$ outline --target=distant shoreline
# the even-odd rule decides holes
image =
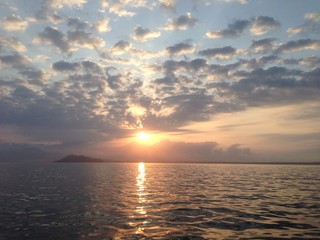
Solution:
[[[137,163],[141,162],[148,163],[154,163],[175,164],[229,164],[258,165],[320,165],[320,162],[231,162],[233,161],[225,162],[211,162],[205,161],[193,162],[183,161],[185,162],[171,161],[173,162],[165,161],[148,161],[140,160],[142,161],[114,160],[106,160],[94,158],[89,157],[80,155],[79,156],[75,155],[68,155],[66,157],[56,161],[53,162],[58,163]]]

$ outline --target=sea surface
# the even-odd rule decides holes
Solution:
[[[202,164],[110,163],[106,164],[60,163],[30,164],[0,163],[0,240],[41,239],[64,240],[83,239],[213,239],[320,239],[320,166],[282,165]]]

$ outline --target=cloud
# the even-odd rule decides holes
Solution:
[[[227,28],[219,31],[215,31],[207,32],[206,35],[207,38],[213,38],[211,39],[220,38],[234,38],[242,36],[245,30],[250,29],[251,34],[256,35],[261,35],[265,34],[274,29],[280,26],[280,23],[271,17],[267,16],[258,16],[254,18],[252,18],[249,20],[236,20],[230,24],[229,24]]]
[[[250,32],[254,35],[261,35],[265,34],[274,29],[280,26],[280,23],[273,18],[272,17],[264,16],[259,16],[255,18],[251,21],[252,24],[250,28]]]
[[[134,143],[130,143],[124,146],[114,149],[109,150],[111,156],[116,159],[126,160],[131,159],[141,159],[147,162],[158,162],[156,161],[165,162],[215,162],[248,161],[252,161],[254,157],[249,148],[241,148],[239,144],[234,144],[224,150],[217,142],[185,142],[163,141],[142,149],[141,145]]]
[[[95,24],[95,28],[96,28],[98,32],[102,32],[102,33],[111,31],[111,27],[109,25],[109,19],[105,18],[104,18],[100,20]]]
[[[46,0],[45,3],[46,6],[53,9],[60,9],[64,7],[70,7],[68,8],[75,7],[79,7],[77,8],[83,7],[83,5],[87,3],[87,0]]]
[[[305,19],[317,22],[320,21],[320,13],[314,12],[312,13],[306,13],[305,15]]]
[[[21,42],[18,38],[10,36],[1,36],[0,39],[0,52],[10,49],[19,52],[26,52],[27,49],[26,48],[23,42]]]
[[[180,30],[186,30],[191,27],[192,27],[196,24],[198,20],[197,19],[192,17],[190,12],[185,14],[186,15],[182,15],[177,18],[168,20],[168,24],[163,27],[163,29],[167,31]]]
[[[212,48],[204,50],[199,51],[198,55],[203,56],[210,58],[224,59],[228,59],[232,57],[236,54],[236,49],[230,46],[226,46],[228,47],[216,48]]]
[[[312,33],[316,34],[320,32],[320,13],[312,12],[314,13],[306,13],[304,19],[305,17],[305,22],[301,25],[287,29],[287,33],[292,34],[301,34]]]
[[[91,24],[90,23],[85,21],[81,21],[79,17],[75,18],[68,18],[66,24],[70,27],[74,28],[78,30],[83,30],[91,27]]]
[[[15,53],[11,55],[4,55],[0,56],[0,62],[5,66],[18,67],[16,68],[20,67],[20,68],[25,66],[26,65],[31,63],[31,60],[26,56],[16,53]]]
[[[306,39],[299,39],[301,40],[291,41],[282,44],[277,48],[275,50],[276,53],[284,53],[300,51],[307,50],[319,50],[320,48],[320,40]]]
[[[166,52],[170,55],[180,55],[192,53],[196,50],[195,49],[194,45],[184,42],[180,42],[182,43],[178,43],[172,46],[170,46],[166,48]]]
[[[19,16],[14,15],[6,17],[1,21],[0,27],[7,31],[24,31],[28,26],[28,21],[22,20]]]
[[[67,38],[64,33],[61,32],[57,29],[53,27],[49,27],[48,25],[42,32],[38,34],[37,38],[35,38],[34,42],[39,44],[41,43],[45,43],[53,45],[56,49],[60,50],[60,52],[65,53],[71,52],[74,51],[74,50],[69,43]]]
[[[174,10],[176,6],[176,0],[160,0],[160,5],[165,8],[170,10]]]
[[[114,44],[115,45],[111,48],[111,52],[115,54],[122,54],[127,52],[130,51],[130,50],[132,46],[129,42],[124,40],[121,40]]]
[[[59,62],[55,62],[52,66],[54,70],[59,71],[63,71],[61,72],[68,71],[73,71],[77,70],[78,66],[79,68],[79,63],[71,63],[63,61],[57,61]]]
[[[230,24],[229,24],[227,28],[220,31],[214,32],[207,32],[206,35],[207,38],[232,38],[241,36],[242,34],[248,27],[251,23],[250,21],[246,20],[237,20]]]
[[[270,51],[273,49],[274,45],[274,42],[277,40],[274,38],[266,38],[258,40],[253,40],[249,48],[255,52],[260,53],[260,52],[264,53],[265,52]]]
[[[104,8],[107,8],[110,13],[117,15],[121,17],[132,17],[136,14],[135,13],[126,9],[127,5],[131,2],[128,1],[120,0],[106,1],[108,0],[103,0],[101,1],[103,9]]]
[[[67,34],[68,39],[69,43],[71,42],[74,46],[78,47],[87,48],[91,49],[100,48],[104,47],[105,43],[103,39],[99,37],[95,36],[94,37],[91,33],[80,30],[76,30],[74,31],[68,31]]]
[[[42,4],[41,5],[41,9],[37,12],[35,16],[37,20],[44,21],[50,21],[56,24],[62,22],[63,18],[58,15],[57,12],[58,11],[66,7],[67,8],[82,8],[87,2],[87,0],[43,0]]]
[[[149,39],[156,38],[160,36],[162,34],[159,32],[154,32],[149,29],[145,28],[140,27],[142,26],[136,26],[134,30],[133,38],[137,41],[143,42],[148,40]]]

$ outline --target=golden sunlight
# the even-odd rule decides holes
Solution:
[[[137,135],[138,139],[142,141],[146,141],[150,139],[150,134],[143,132],[139,132]]]

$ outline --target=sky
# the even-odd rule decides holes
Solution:
[[[165,161],[320,161],[320,6],[318,0],[162,0],[158,1],[142,0],[1,0],[0,8],[0,159],[46,158],[69,153],[86,155],[108,159]]]

